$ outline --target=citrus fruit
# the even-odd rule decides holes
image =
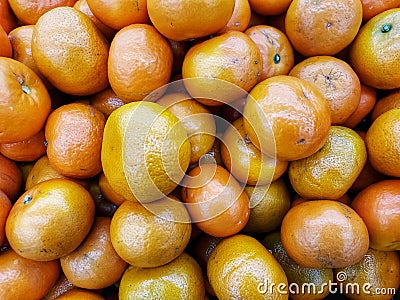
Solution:
[[[79,287],[89,289],[99,289],[107,287],[119,281],[128,264],[121,259],[115,251],[112,245],[110,235],[110,228],[111,218],[101,217],[97,217],[94,221],[92,228],[88,235],[79,247],[69,254],[60,258],[61,266],[63,272],[71,283]]]
[[[46,261],[36,261],[22,257],[13,250],[10,249],[0,255],[0,298],[6,300],[26,299],[29,294],[29,299],[38,300],[45,296],[46,294],[55,283],[60,275],[60,266],[58,260]]]
[[[16,163],[12,160],[0,154],[0,190],[4,192],[11,201],[14,202],[19,194],[22,184],[22,176],[21,171]]]
[[[61,300],[105,300],[105,298],[97,293],[93,291],[81,289],[73,289],[71,290],[66,292],[57,297],[56,299]]]
[[[290,195],[289,190],[283,178],[273,182],[269,185],[246,186],[245,191],[250,199],[250,217],[243,231],[254,234],[255,233],[260,233],[269,232],[279,227],[284,216],[290,207]]]
[[[111,187],[106,177],[103,172],[99,174],[98,184],[100,191],[105,198],[109,201],[118,206],[122,204],[126,199],[122,196],[116,193]]]
[[[245,32],[257,45],[262,56],[262,63],[263,67],[259,81],[265,80],[264,79],[278,75],[285,75],[289,73],[294,64],[294,56],[292,47],[288,39],[284,33],[278,29],[274,27],[266,25],[259,25],[248,28]]]
[[[0,144],[0,153],[9,158],[15,161],[27,162],[31,161],[35,161],[46,153],[46,143],[45,138],[44,131],[43,129],[28,139],[22,141],[11,143],[6,143]]]
[[[328,103],[315,86],[301,79],[295,77],[284,75],[279,75],[267,79],[256,85],[252,90],[244,109],[244,128],[251,142],[264,153],[281,161],[286,161],[295,160],[309,156],[319,150],[323,145],[327,139],[331,123],[330,114]]]
[[[292,0],[249,0],[250,5],[252,10],[259,14],[264,15],[276,15],[284,13],[288,8]]]
[[[202,276],[202,272],[197,262],[187,253],[183,253],[166,265],[153,268],[141,268],[129,266],[123,275],[120,282],[118,295],[120,300],[137,299],[146,299],[153,298],[168,299],[191,300],[204,299],[205,295],[204,284]]]
[[[74,95],[84,95],[93,94],[102,90],[108,86],[107,69],[107,63],[109,47],[103,35],[90,19],[90,18],[80,11],[71,7],[57,7],[47,12],[41,16],[35,25],[32,40],[32,54],[35,62],[39,70],[49,81],[54,86],[63,92]],[[58,55],[58,53],[63,53],[63,55]]]
[[[19,21],[20,21],[24,24],[36,24],[41,15],[54,8],[64,6],[68,6],[72,7],[77,0],[66,0],[40,1],[18,0],[8,0],[9,3],[12,9]]]
[[[234,8],[235,0],[197,0],[193,1],[171,0],[167,2],[161,2],[157,0],[147,0],[147,7],[149,16],[151,21],[160,33],[170,39],[177,41],[203,37],[217,32],[225,26],[231,18]]]
[[[11,58],[13,53],[12,45],[11,44],[7,34],[4,30],[2,26],[0,24],[0,40],[1,44],[0,49],[0,57],[6,57]]]
[[[294,48],[301,54],[305,56],[328,55],[334,55],[344,49],[352,42],[358,31],[362,22],[362,5],[360,0],[335,0],[323,1],[293,0],[290,5],[286,13],[285,23],[286,33]]]
[[[385,300],[393,299],[393,296],[400,285],[400,262],[398,253],[395,251],[381,251],[373,249],[369,249],[368,251],[360,261],[353,265],[348,267],[335,269],[334,271],[336,282],[344,286],[349,286],[343,292],[347,299],[353,299],[351,300],[362,299]],[[350,284],[354,286],[350,289]]]
[[[361,84],[361,94],[360,99],[358,105],[356,109],[347,119],[347,120],[342,123],[342,125],[353,129],[359,124],[360,124],[362,120],[368,116],[370,112],[374,109],[377,99],[377,92],[374,88]]]
[[[182,67],[182,75],[185,87],[189,94],[200,102],[206,105],[221,105],[235,100],[244,96],[244,91],[250,91],[260,78],[262,69],[262,58],[259,50],[256,44],[244,33],[237,31],[230,31],[195,45],[190,48],[184,59]]]
[[[378,14],[390,9],[400,7],[400,1],[398,0],[367,0],[361,0],[362,5],[363,9],[363,20],[367,21]]]
[[[93,13],[96,18],[106,25],[112,28],[119,30],[129,25],[137,23],[148,23],[149,19],[147,9],[147,1],[145,0],[130,1],[126,0],[113,1],[105,0],[87,0],[88,5],[90,9]]]
[[[350,64],[358,75],[362,83],[378,89],[392,89],[400,87],[400,70],[399,65],[400,49],[400,8],[393,8],[377,15],[366,23],[359,31],[350,48],[349,57]]]
[[[248,0],[235,0],[235,3],[233,12],[228,22],[222,29],[218,31],[218,34],[224,33],[226,32],[235,30],[236,31],[244,32],[248,26],[250,21],[251,15],[251,9]]]
[[[80,0],[76,1],[73,7],[88,16],[96,26],[103,34],[107,39],[109,41],[111,41],[115,35],[117,31],[117,30],[110,27],[105,24],[96,17],[93,13],[88,4],[87,0]],[[109,14],[103,14],[106,16]]]
[[[100,111],[108,118],[109,115],[116,109],[125,104],[123,100],[119,98],[111,88],[108,88],[98,93],[97,93],[90,97],[90,105]]]
[[[400,232],[399,227],[394,225],[398,223],[400,218],[400,180],[393,179],[391,180],[383,180],[368,186],[358,193],[353,200],[351,206],[361,217],[364,221],[369,231],[370,243],[370,247],[378,250],[385,251],[400,250]]]
[[[47,117],[50,112],[51,104],[49,93],[41,80],[31,69],[20,62],[10,58],[0,57],[0,97],[2,100],[0,106],[0,126],[1,130],[0,139],[0,143],[10,143],[22,141],[34,135],[40,131],[44,125]]]
[[[371,120],[372,122],[376,120],[380,115],[389,110],[395,108],[400,108],[400,90],[394,90],[385,96],[379,99],[373,109],[371,115]]]
[[[191,225],[189,216],[183,204],[171,195],[170,198],[165,198],[149,203],[144,207],[141,203],[137,203],[130,201],[125,201],[119,206],[112,219],[110,227],[111,240],[112,244],[119,256],[131,265],[142,268],[152,268],[167,264],[180,255],[185,249],[189,241],[191,233]]]
[[[329,56],[315,56],[304,60],[292,68],[289,75],[303,79],[316,86],[323,96],[328,102],[331,112],[331,123],[335,125],[343,123],[351,114],[355,112],[360,101],[361,93],[361,87],[360,82],[356,74],[346,62],[337,58]]]
[[[308,199],[337,199],[345,194],[355,181],[361,172],[367,160],[367,153],[364,141],[354,130],[341,126],[332,126],[329,132],[328,139],[322,148],[315,153],[305,158],[290,162],[288,169],[289,178],[293,188],[302,197]]]
[[[168,93],[160,98],[157,102],[175,115],[180,121],[186,130],[191,147],[191,155],[190,162],[191,164],[195,163],[212,148],[215,140],[216,130],[216,122],[212,114],[205,106],[193,99],[188,94],[172,93]]]
[[[283,246],[290,258],[300,265],[304,267],[320,269],[325,268],[337,268],[350,266],[360,261],[367,251],[369,246],[369,239],[367,227],[359,215],[353,209],[346,205],[336,201],[328,200],[315,200],[304,202],[292,207],[287,213],[284,218],[281,225],[281,237]]]
[[[400,177],[400,108],[394,108],[382,114],[372,123],[367,132],[365,139],[369,160],[373,168],[385,175]]]
[[[42,299],[43,300],[53,300],[60,296],[61,294],[65,293],[70,290],[75,289],[77,289],[65,276],[62,272],[61,273],[54,285],[53,285],[47,293]]]
[[[250,214],[249,203],[249,199],[237,180],[224,168],[218,165],[212,164],[202,164],[189,171],[188,176],[184,179],[181,192],[183,201],[187,204],[186,206],[193,222],[203,231],[208,234],[217,237],[226,237],[238,233],[246,224]]]
[[[219,242],[210,255],[207,265],[207,273],[210,283],[218,298],[219,299],[288,299],[288,294],[287,289],[288,283],[287,278],[281,266],[271,253],[258,241],[254,238],[243,234],[238,234],[233,236],[226,238]],[[271,288],[271,283],[282,286],[279,290],[283,293],[278,292],[277,288]]]
[[[280,161],[270,157],[263,153],[253,145],[245,131],[243,123],[243,118],[240,118],[235,121],[225,131],[222,137],[221,150],[221,155],[223,163],[234,177],[241,182],[251,185],[265,185],[280,178],[285,172],[288,165],[288,161]]]
[[[35,162],[31,169],[30,169],[25,182],[25,190],[27,190],[39,183],[47,180],[59,178],[71,180],[76,182],[84,186],[84,187],[88,187],[87,181],[67,177],[63,175],[56,171],[50,163],[47,155],[44,155]]]
[[[9,4],[8,0],[0,0],[0,26],[3,27],[4,31],[8,34],[11,30],[17,27],[18,23],[18,21],[16,17]]]
[[[282,244],[279,231],[271,232],[263,238],[262,243],[266,248],[270,250],[273,255],[282,267],[287,277],[289,285],[294,288],[289,290],[291,299],[296,300],[314,300],[325,299],[329,293],[329,283],[333,281],[333,270],[328,268],[322,269],[315,269],[303,267],[299,265],[289,257]]]
[[[99,173],[102,169],[101,160],[101,150],[105,120],[104,115],[99,111],[90,105],[79,103],[71,103],[62,106],[53,111],[49,116],[45,128],[45,135],[47,143],[47,154],[50,164],[61,174],[65,176],[77,178],[87,178],[92,177]]]
[[[92,225],[94,217],[94,203],[92,198],[88,191],[80,185],[74,182],[64,179],[52,179],[36,185],[22,194],[13,206],[7,219],[6,226],[6,236],[12,248],[20,255],[26,258],[41,261],[47,261],[57,259],[70,253],[77,248],[87,235]]]
[[[0,190],[0,247],[2,247],[6,240],[5,227],[6,222],[7,218],[12,206],[11,202],[7,196],[4,192]]]
[[[138,101],[153,96],[161,96],[156,94],[159,90],[149,96],[150,93],[168,83],[171,75],[173,55],[170,43],[152,26],[145,24],[134,24],[125,27],[117,33],[111,43],[108,61],[108,75],[110,84],[116,95],[126,102]]]
[[[191,153],[186,131],[179,119],[159,104],[148,102],[133,102],[124,105],[114,111],[107,120],[104,130],[102,150],[102,161],[103,171],[114,191],[128,200],[138,200],[142,202],[150,202],[161,198],[173,191],[183,177],[189,164]]]

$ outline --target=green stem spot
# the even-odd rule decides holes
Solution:
[[[24,93],[29,95],[30,93],[31,95],[31,90],[27,85],[23,84],[21,86]]]
[[[31,196],[27,195],[24,197],[24,202],[23,200],[24,205],[28,204],[32,199]]]
[[[281,58],[279,54],[275,54],[273,60],[275,64],[278,64],[280,62]]]
[[[386,24],[382,26],[381,31],[383,33],[389,32],[391,30],[392,26],[391,24]]]

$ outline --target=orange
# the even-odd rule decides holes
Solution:
[[[343,196],[350,188],[362,171],[367,159],[367,153],[365,144],[362,138],[353,130],[342,126],[332,126],[329,132],[328,139],[322,148],[315,153],[305,158],[290,162],[288,169],[288,175],[292,186],[297,193],[302,197],[306,199],[330,199],[335,200]]]
[[[288,299],[288,283],[287,278],[281,266],[271,253],[258,241],[254,238],[243,234],[239,234],[226,238],[219,242],[210,255],[207,265],[207,274],[211,285],[218,299]],[[272,283],[276,284],[275,288],[271,288]],[[277,286],[280,285],[279,292]]]
[[[339,0],[331,0],[322,2],[318,1],[298,0],[293,0],[286,13],[285,24],[286,33],[294,48],[301,54],[305,56],[328,55],[335,55],[348,46],[356,36],[362,21],[362,5],[360,0],[349,0],[345,1]]]
[[[374,109],[376,102],[377,98],[377,94],[376,89],[365,85],[361,83],[361,93],[360,100],[356,109],[347,119],[347,120],[342,123],[342,125],[350,128],[354,128]]]
[[[63,272],[71,283],[79,287],[89,289],[99,289],[107,287],[119,281],[128,264],[119,257],[112,245],[110,235],[110,228],[111,218],[101,217],[97,217],[94,221],[92,228],[88,235],[80,246],[75,250],[69,254],[60,258],[61,265]]]
[[[335,269],[336,281],[345,286],[349,286],[349,284],[358,284],[359,288],[350,289],[352,288],[344,289],[344,293],[347,299],[358,300],[368,299],[375,300],[388,300],[393,299],[394,294],[400,285],[400,262],[398,253],[395,251],[380,251],[373,249],[369,249],[362,259],[354,265],[344,268]]]
[[[110,85],[118,97],[127,102],[142,100],[152,92],[157,89],[168,83],[171,74],[173,55],[171,46],[167,40],[152,26],[144,24],[134,24],[126,27],[119,31],[115,36],[111,44],[108,62],[108,73]],[[152,96],[162,96],[153,94]]]
[[[35,26],[32,39],[32,54],[35,62],[39,70],[50,82],[53,85],[64,93],[75,95],[86,95],[95,93],[102,90],[108,86],[107,69],[107,63],[109,47],[107,42],[102,34],[88,16],[78,10],[71,7],[59,7],[51,10],[42,15]],[[63,55],[57,55],[57,53],[63,53]]]
[[[4,30],[2,26],[0,24],[0,57],[7,57],[11,58],[12,56],[13,51],[12,46],[9,39],[7,34]]]
[[[182,200],[188,205],[186,205],[192,220],[202,231],[212,236],[219,237],[225,237],[233,235],[237,233],[244,228],[249,218],[250,213],[249,204],[249,199],[237,180],[225,169],[219,165],[209,164],[205,164],[193,168],[185,179],[182,185]]]
[[[251,9],[248,0],[235,0],[234,9],[232,14],[231,17],[226,25],[220,30],[219,30],[217,34],[219,34],[234,30],[244,32],[248,26],[250,21],[251,15]]]
[[[22,185],[22,176],[21,171],[16,163],[12,160],[0,154],[0,190],[4,192],[13,203],[19,195]]]
[[[60,274],[60,267],[59,262],[55,260],[43,262],[35,261],[19,256],[14,250],[10,249],[0,255],[0,298],[6,300],[18,300],[27,299],[27,295],[31,299],[39,300],[47,293],[57,280]]]
[[[11,143],[6,143],[0,144],[0,153],[9,158],[16,161],[20,161],[24,162],[35,161],[46,153],[46,144],[44,132],[44,129],[38,132],[38,133],[27,139],[19,142]]]
[[[160,33],[170,39],[177,41],[203,37],[217,32],[223,28],[229,21],[234,10],[235,0],[199,0],[193,1],[171,0],[166,2],[155,0],[147,0],[148,13],[151,21]]]
[[[13,59],[20,61],[31,69],[40,77],[45,85],[48,89],[53,88],[49,82],[40,72],[33,58],[32,53],[31,44],[32,46],[32,37],[35,25],[26,25],[24,26],[20,26],[12,30],[9,34],[9,39],[13,48]]]
[[[133,266],[141,268],[152,268],[164,265],[172,261],[180,255],[185,249],[189,241],[191,233],[191,225],[189,216],[184,206],[177,198],[170,196],[171,198],[166,197],[162,199],[145,205],[129,201],[125,201],[120,205],[112,218],[110,227],[111,241],[113,246],[120,257]]]
[[[187,93],[170,93],[163,95],[159,100],[158,98],[157,103],[163,106],[178,118],[187,132],[188,138],[191,145],[191,152],[190,163],[195,163],[212,148],[215,140],[216,132],[216,122],[210,111],[200,103],[193,99]]]
[[[391,180],[384,180],[370,185],[359,192],[353,200],[351,206],[363,219],[368,228],[370,239],[370,247],[378,250],[385,251],[400,250],[400,231],[397,225],[400,218],[400,180],[393,179]]]
[[[67,177],[62,175],[54,169],[50,163],[47,155],[44,155],[36,161],[30,170],[27,176],[25,183],[25,190],[27,190],[39,183],[47,180],[59,178],[64,179],[68,179],[76,182],[80,184],[85,187],[89,186],[87,182],[83,180],[76,179]]]
[[[126,199],[122,196],[114,191],[110,185],[106,177],[103,172],[99,174],[98,184],[99,188],[104,197],[109,201],[118,206],[122,204]]]
[[[250,5],[252,10],[259,14],[264,15],[276,15],[284,13],[288,8],[292,1],[293,0],[249,0]]]
[[[283,178],[273,182],[269,185],[246,186],[245,191],[250,199],[250,207],[251,207],[249,219],[243,231],[254,234],[255,233],[260,233],[269,232],[279,227],[284,216],[290,207],[290,195],[289,190]]]
[[[283,246],[287,253],[295,262],[304,267],[321,269],[322,268],[337,268],[349,266],[358,262],[367,252],[369,245],[369,240],[367,227],[361,218],[353,209],[346,205],[336,201],[328,200],[315,200],[301,203],[291,208],[285,216],[281,225],[281,237]]]
[[[371,120],[372,122],[376,120],[380,115],[389,110],[395,108],[400,108],[400,90],[394,90],[385,96],[379,99],[373,109],[371,115]]]
[[[257,45],[262,56],[262,61],[263,67],[259,81],[278,75],[285,75],[289,73],[294,64],[294,56],[292,47],[286,35],[280,30],[268,25],[259,25],[248,28],[245,32]]]
[[[379,172],[385,175],[400,177],[400,108],[394,108],[380,115],[371,125],[368,130],[365,138],[365,142],[367,147],[368,155],[369,160],[373,168],[374,168]]]
[[[107,117],[116,109],[121,106],[125,104],[123,100],[119,98],[111,88],[108,88],[98,93],[97,93],[90,97],[90,104],[95,108],[100,111]]]
[[[378,14],[390,9],[400,7],[400,1],[398,0],[361,0],[362,5],[363,9],[363,20],[367,21]]]
[[[96,17],[98,19],[103,23],[112,28],[119,30],[129,25],[137,23],[148,23],[149,19],[147,9],[147,1],[145,0],[130,1],[126,0],[113,1],[107,0],[87,0],[87,3],[90,9]]]
[[[42,128],[50,111],[51,102],[50,97],[45,86],[38,76],[31,69],[20,62],[9,58],[0,57],[0,97],[2,100],[0,106],[0,126],[1,130],[0,139],[0,143],[10,143],[22,141],[38,133]]]
[[[6,194],[2,191],[0,189],[0,247],[2,247],[6,240],[5,228],[6,220],[11,209],[12,205],[9,199]]]
[[[225,131],[222,137],[221,149],[220,150],[223,163],[233,176],[238,180],[243,183],[251,185],[262,185],[269,184],[282,176],[285,172],[288,165],[288,161],[280,161],[264,154],[257,148],[253,145],[245,131],[242,117],[234,121]]]
[[[0,0],[0,27],[3,27],[4,31],[8,34],[11,30],[17,27],[18,23],[18,21],[16,17],[9,4],[8,0]]]
[[[102,296],[94,292],[89,290],[79,289],[72,289],[62,294],[55,299],[60,300],[104,300],[106,299]]]
[[[279,75],[267,79],[259,83],[252,90],[244,109],[244,128],[248,135],[251,142],[264,153],[281,161],[286,161],[295,160],[309,156],[319,150],[324,144],[327,139],[331,123],[330,115],[330,111],[328,103],[315,86],[301,79],[295,77],[284,75]]]
[[[190,95],[205,105],[221,105],[235,100],[244,96],[243,90],[250,91],[260,78],[262,69],[262,57],[256,44],[250,39],[248,35],[238,31],[231,31],[217,36],[191,47],[185,57],[182,68],[182,77],[185,79],[184,84]]]
[[[358,75],[362,83],[378,89],[392,89],[400,87],[400,8],[394,8],[381,13],[368,21],[359,31],[350,48],[349,57],[350,64]]]
[[[58,279],[52,287],[43,298],[42,300],[53,300],[60,296],[62,294],[72,289],[77,289],[65,276],[62,272],[61,273]]]
[[[111,41],[115,35],[117,31],[117,30],[110,27],[106,25],[95,16],[89,6],[87,2],[87,0],[80,0],[76,1],[73,7],[88,16],[96,26],[104,35],[107,39],[107,40]],[[106,16],[109,14],[105,14]]]
[[[289,291],[290,295],[290,299],[297,300],[315,300],[326,299],[330,291],[329,284],[333,282],[333,270],[328,268],[322,269],[314,269],[303,267],[299,265],[289,257],[282,244],[279,231],[274,231],[263,238],[262,243],[266,248],[270,250],[273,255],[281,265],[287,277],[289,286],[293,287]]]
[[[190,300],[205,299],[205,292],[201,269],[196,261],[188,253],[183,253],[176,259],[165,265],[153,268],[139,268],[132,266],[128,267],[123,275],[119,285],[119,290],[118,299],[122,300],[135,299],[141,300],[150,299],[185,299]]]
[[[62,106],[52,112],[46,122],[45,131],[46,140],[48,144],[47,149],[47,155],[52,166],[62,175],[75,178],[87,178],[92,177],[97,174],[102,170],[101,159],[101,149],[105,119],[104,115],[99,111],[90,105],[79,103],[70,103]]]
[[[303,79],[316,86],[321,93],[328,102],[331,112],[331,123],[334,125],[341,124],[351,116],[355,111],[360,101],[361,93],[361,88],[360,81],[356,74],[346,62],[337,58],[329,56],[315,56],[304,60],[298,64],[290,71],[289,75]]]
[[[70,253],[77,248],[87,235],[93,222],[95,209],[93,199],[87,190],[77,183],[64,179],[52,179],[36,185],[22,194],[13,206],[7,219],[6,226],[6,232],[7,238],[11,246],[17,253],[26,258],[41,261],[46,261],[57,259]]]
[[[103,171],[112,189],[128,200],[146,203],[160,199],[172,192],[184,176],[189,164],[191,153],[191,147],[184,127],[177,117],[160,105],[156,103],[144,101],[138,101],[126,104],[115,110],[108,118],[104,129],[103,142],[101,156]]]
[[[20,21],[24,24],[36,24],[40,16],[54,8],[64,6],[68,6],[72,7],[75,4],[76,0],[52,0],[40,1],[18,0],[9,0],[9,3],[12,9],[19,21]]]

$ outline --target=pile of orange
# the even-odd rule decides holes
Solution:
[[[400,286],[400,1],[342,0],[311,1],[303,0],[138,0],[64,0],[50,1],[0,0],[0,299],[200,299],[376,299],[391,300]],[[341,284],[341,290],[329,289],[330,284]]]

